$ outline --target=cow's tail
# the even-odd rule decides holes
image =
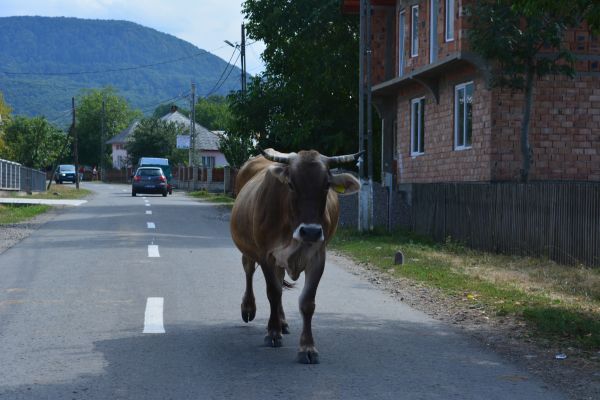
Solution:
[[[288,282],[288,281],[284,279],[283,282],[283,288],[286,289],[293,289],[295,287],[295,283]]]

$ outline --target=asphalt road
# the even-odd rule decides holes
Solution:
[[[262,346],[269,311],[261,272],[256,273],[257,318],[246,325],[239,314],[244,278],[240,255],[229,237],[227,215],[213,206],[190,199],[179,192],[166,198],[159,196],[131,197],[128,185],[83,184],[97,193],[81,206],[64,208],[31,236],[0,255],[0,399],[426,399],[565,399],[522,369],[513,366],[459,332],[408,307],[329,261],[319,288],[313,329],[322,364],[302,365],[294,362],[301,326],[297,303],[301,285],[283,294],[291,334],[284,336],[284,347],[275,349]]]

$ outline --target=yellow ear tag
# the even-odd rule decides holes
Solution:
[[[345,193],[346,189],[344,185],[338,185],[333,187],[334,191],[341,194]]]

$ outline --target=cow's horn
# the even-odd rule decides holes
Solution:
[[[361,155],[365,153],[365,151],[364,150],[354,154],[337,156],[327,157],[328,164],[330,165],[334,165],[336,164],[352,162],[358,160]]]
[[[289,164],[290,162],[297,154],[292,152],[293,153],[281,153],[271,148],[262,151],[263,156],[267,159],[271,161],[277,162],[285,164]]]

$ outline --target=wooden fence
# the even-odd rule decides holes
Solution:
[[[551,182],[522,184],[510,183],[480,184],[413,184],[410,211],[411,228],[418,233],[430,236],[439,241],[451,238],[475,248],[503,253],[546,257],[564,264],[581,263],[600,268],[600,183]]]

